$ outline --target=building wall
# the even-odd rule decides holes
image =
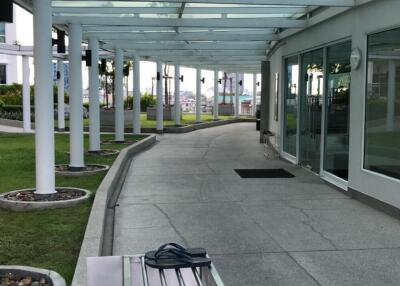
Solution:
[[[0,64],[6,64],[7,66],[7,84],[10,84],[18,82],[17,57],[14,56],[0,55]],[[6,23],[5,27],[6,33],[6,43],[9,44],[14,44],[16,40],[16,25],[15,21],[16,17],[15,8],[14,6],[14,23]]]
[[[349,178],[349,187],[400,208],[400,181],[375,173],[363,169],[364,117],[366,74],[367,34],[400,26],[400,20],[398,12],[400,8],[400,0],[377,0],[350,10],[338,16],[286,39],[282,41],[282,46],[271,56],[271,77],[270,81],[271,95],[273,95],[275,91],[275,73],[283,74],[283,58],[292,55],[322,47],[347,38],[352,40],[352,47],[361,50],[363,59],[360,68],[351,72],[350,117]],[[271,96],[270,124],[270,129],[278,133],[279,142],[281,146],[282,122],[282,102],[284,87],[284,79],[281,75],[280,86],[280,122],[275,122],[273,116],[274,98]]]

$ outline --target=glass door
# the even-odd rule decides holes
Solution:
[[[298,91],[299,69],[298,56],[294,56],[285,60],[285,83],[284,106],[284,118],[283,151],[292,156],[297,157],[297,129],[298,95]]]
[[[323,48],[315,51],[309,52],[302,55],[302,73],[300,115],[301,119],[300,130],[300,164],[308,168],[317,173],[320,172],[321,143],[322,111],[324,92],[324,72],[323,63],[324,53]]]
[[[348,182],[349,145],[349,106],[351,74],[350,58],[351,50],[351,42],[348,42],[329,47],[327,51],[327,94],[325,104],[325,128],[324,151],[324,171],[325,171]]]

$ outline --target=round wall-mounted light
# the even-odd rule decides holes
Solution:
[[[351,67],[353,70],[357,70],[360,67],[361,63],[362,57],[360,49],[356,48],[354,48],[351,53],[350,59]]]

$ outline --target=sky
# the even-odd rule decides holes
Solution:
[[[33,45],[33,18],[30,13],[16,5],[14,5],[15,9],[16,20],[17,40],[20,44],[29,46]],[[143,93],[151,90],[152,82],[151,78],[156,76],[156,63],[154,62],[141,61],[141,92]],[[190,91],[194,93],[196,92],[196,69],[181,67],[181,74],[184,75],[184,82],[180,84],[181,91]],[[202,84],[202,93],[207,95],[206,91],[212,89],[214,84],[214,71],[202,70],[202,75],[205,79],[205,84]],[[244,91],[253,94],[253,74],[244,74]],[[88,86],[88,69],[83,65],[83,86],[86,90]],[[128,83],[128,90],[132,90],[133,82],[132,71]],[[33,67],[33,59],[31,59],[31,83],[33,84],[34,80]],[[18,81],[22,83],[22,69],[18,69]],[[21,57],[18,57],[18,66],[22,67],[22,61]],[[174,77],[174,69],[172,65],[170,69],[170,75]],[[219,78],[222,78],[222,72],[219,72]],[[174,91],[173,87],[174,83],[172,79],[172,92]],[[262,76],[258,74],[258,82]],[[210,96],[213,94],[207,94]]]

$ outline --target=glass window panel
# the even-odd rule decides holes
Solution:
[[[400,29],[392,30],[375,34],[368,37],[368,52],[367,81],[366,106],[365,131],[365,145],[364,168],[376,172],[389,176],[400,179]]]
[[[327,73],[327,93],[325,111],[325,125],[326,129],[324,163],[324,170],[334,175],[347,181],[348,177],[349,133],[349,107],[351,71],[350,62],[351,46],[351,42],[347,42],[328,48],[328,57],[327,62],[328,68]]]
[[[298,85],[299,75],[299,68],[298,57],[297,56],[286,59],[286,83],[284,103],[284,128],[283,151],[296,157],[297,120],[298,100],[299,83]]]
[[[6,38],[5,35],[5,23],[0,23],[0,43],[5,43]]]

